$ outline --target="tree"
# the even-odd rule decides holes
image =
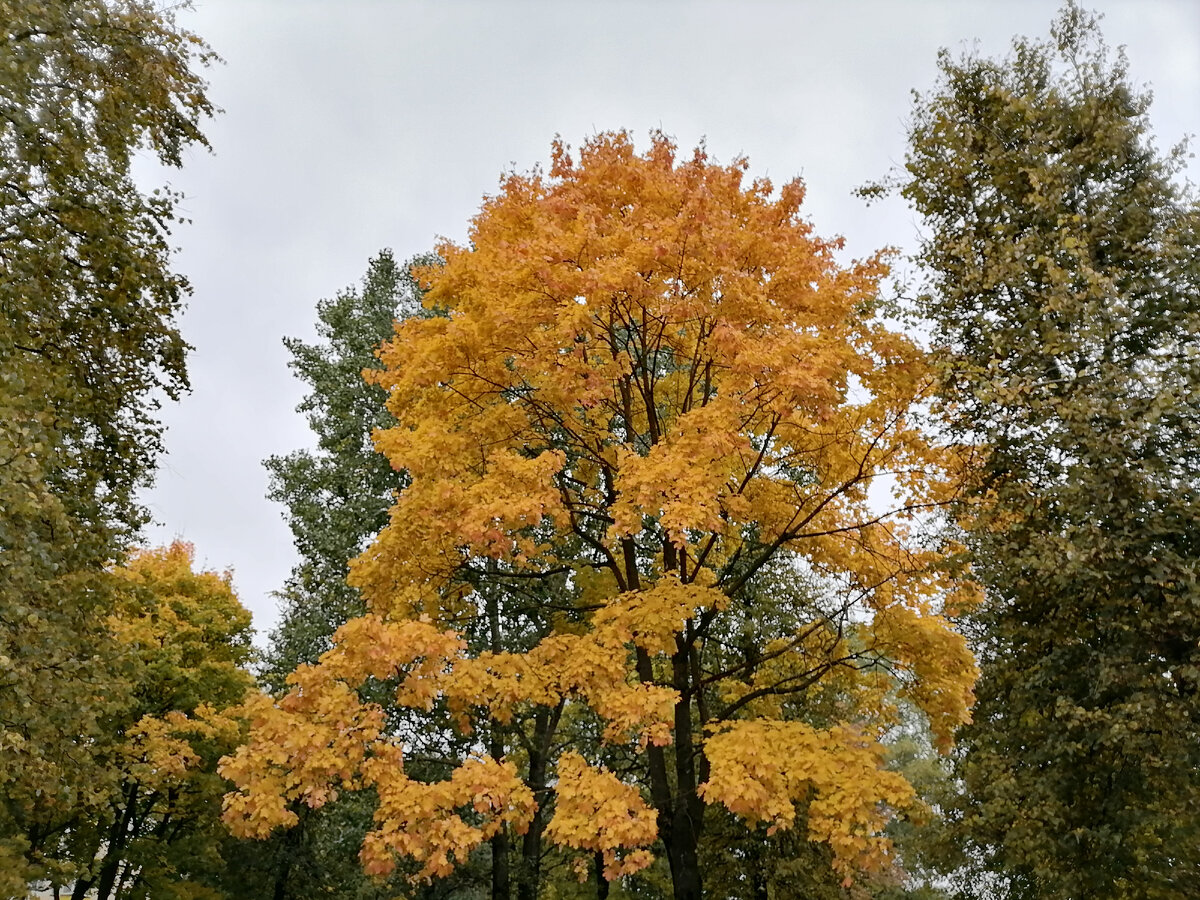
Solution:
[[[301,405],[317,438],[317,448],[267,460],[272,477],[271,497],[285,504],[301,560],[281,594],[285,603],[281,624],[273,633],[261,675],[272,693],[286,692],[286,677],[300,664],[316,662],[339,626],[366,611],[360,593],[346,583],[349,563],[385,525],[395,492],[407,484],[407,474],[396,470],[371,446],[372,431],[396,423],[386,407],[387,391],[363,379],[364,370],[379,368],[378,347],[393,333],[396,320],[427,315],[411,268],[438,264],[435,254],[424,254],[399,267],[386,249],[371,261],[360,289],[349,289],[318,305],[319,345],[286,339],[295,370],[312,388]],[[373,807],[368,797],[343,795],[337,804],[326,805],[318,812],[301,812],[302,824],[272,846],[277,890],[298,898],[333,891],[356,896],[367,890],[358,861],[335,860],[337,848],[356,847],[369,827]],[[499,892],[507,896],[509,879],[515,876],[521,896],[536,896],[540,879],[541,846],[534,840],[521,841],[513,873],[508,859],[515,849],[501,839],[490,857]],[[431,773],[441,768],[437,760],[462,754],[462,740],[441,744],[450,727],[446,718],[411,711],[391,723],[420,745]],[[454,889],[464,891],[464,883],[480,877],[457,868]],[[502,638],[489,633],[474,635],[482,647]],[[436,735],[435,741],[421,740],[421,735]]]
[[[964,514],[976,565],[990,598],[977,624],[983,672],[974,724],[964,730],[959,774],[965,784],[958,835],[967,842],[967,860],[991,874],[998,895],[1023,898],[1180,898],[1194,894],[1200,863],[1198,824],[1200,745],[1200,595],[1197,591],[1200,405],[1200,209],[1174,182],[1181,156],[1157,154],[1148,136],[1148,97],[1130,86],[1124,57],[1107,53],[1094,20],[1072,2],[1053,23],[1051,43],[1017,39],[1010,59],[942,58],[939,86],[917,102],[902,188],[926,222],[920,259],[930,280],[921,304],[939,344],[942,404],[955,433],[986,444],[988,455]]]
[[[297,410],[306,414],[318,447],[269,458],[265,464],[271,476],[270,498],[283,504],[301,560],[282,591],[284,606],[280,624],[272,635],[263,675],[273,692],[285,689],[285,677],[302,663],[313,663],[329,646],[332,635],[341,624],[365,611],[360,594],[346,583],[349,563],[385,525],[394,494],[405,486],[405,476],[372,448],[371,435],[375,429],[388,427],[396,421],[386,409],[386,391],[362,378],[364,370],[378,368],[377,349],[393,332],[395,321],[423,313],[420,290],[410,273],[414,265],[432,265],[434,256],[419,256],[400,267],[388,249],[371,259],[360,290],[350,288],[317,305],[319,344],[307,344],[297,339],[285,339],[294,372],[311,388]]]
[[[0,379],[0,793],[0,869],[19,883],[56,866],[44,853],[72,815],[104,802],[106,781],[90,758],[105,747],[104,718],[123,701],[116,686],[101,701],[93,685],[114,681],[115,650],[103,623],[115,595],[110,567],[145,519],[134,493],[147,482],[161,443],[155,405],[186,387],[183,342],[174,324],[187,283],[170,270],[168,236],[177,197],[167,191],[145,196],[130,178],[131,159],[144,148],[166,165],[179,166],[184,147],[205,144],[198,123],[212,112],[196,69],[212,58],[206,46],[147,3],[49,0],[6,0],[0,4]]]
[[[64,850],[73,856],[82,875],[75,880],[72,898],[193,897],[186,882],[218,878],[224,873],[219,851],[220,827],[216,810],[224,785],[215,772],[218,759],[237,745],[241,730],[234,714],[254,681],[247,668],[252,653],[250,615],[234,595],[229,573],[193,572],[193,547],[178,541],[167,548],[134,552],[126,565],[115,572],[121,583],[120,599],[108,623],[123,654],[132,702],[111,722],[115,744],[111,762],[117,783],[106,807],[85,820],[75,821],[64,835]]]
[[[317,448],[269,458],[265,464],[271,476],[270,498],[282,503],[301,559],[280,594],[283,604],[281,621],[270,638],[260,676],[270,693],[286,693],[286,678],[298,665],[315,663],[340,625],[366,611],[360,593],[346,583],[349,563],[385,525],[395,493],[407,484],[405,472],[397,471],[372,447],[371,432],[396,422],[386,408],[386,390],[363,379],[364,370],[380,368],[376,350],[394,331],[395,321],[423,314],[421,291],[410,271],[414,265],[434,265],[437,257],[426,253],[398,266],[390,249],[371,259],[362,283],[317,304],[319,343],[285,339],[294,372],[311,388],[300,406],[317,440]],[[258,848],[249,864],[268,871],[275,898],[393,896],[386,885],[371,886],[353,854],[370,826],[374,803],[369,793],[345,795],[318,811],[301,810],[302,824],[266,848]],[[420,722],[404,726],[408,733],[440,730],[423,715]],[[471,876],[460,874],[453,887],[461,892]]]
[[[624,133],[599,135],[582,146],[579,164],[557,143],[550,174],[510,175],[474,220],[468,248],[442,245],[426,299],[449,314],[403,322],[381,356],[394,426],[376,433],[376,446],[411,477],[374,544],[352,565],[351,580],[365,595],[369,613],[342,626],[320,663],[293,672],[287,697],[255,702],[251,739],[223,767],[240,789],[226,798],[226,821],[243,834],[260,835],[295,821],[289,800],[319,806],[343,788],[372,784],[380,801],[361,853],[367,871],[389,872],[399,859],[416,860],[418,878],[444,875],[474,847],[511,831],[531,833],[576,854],[583,874],[599,856],[604,882],[642,871],[662,844],[677,899],[702,896],[699,845],[707,805],[783,830],[805,814],[809,837],[826,843],[843,878],[887,861],[883,824],[913,799],[906,781],[882,767],[880,740],[897,694],[922,707],[942,741],[966,718],[975,664],[943,612],[968,598],[938,548],[919,546],[907,530],[918,514],[947,501],[956,456],[925,439],[911,416],[929,383],[921,352],[873,318],[881,259],[841,268],[799,215],[801,184],[742,183],[746,162],[717,166],[701,151],[677,164],[672,142],[658,134],[642,156]],[[483,738],[444,781],[410,778],[403,744],[388,731],[386,708],[431,708],[438,703],[485,737],[518,716],[551,721],[541,775],[520,743],[501,755]],[[822,586],[822,603],[796,609],[748,589],[772,566],[809,574]],[[469,637],[490,628],[523,635],[529,646],[480,649]],[[873,509],[867,488],[886,479],[894,486],[895,504]],[[834,712],[828,726],[807,724],[801,714],[816,697]],[[591,722],[607,744],[601,752],[571,737]],[[385,704],[363,701],[360,685],[383,683]]]

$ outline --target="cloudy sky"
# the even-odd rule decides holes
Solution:
[[[545,161],[555,134],[574,146],[596,131],[628,128],[643,147],[650,129],[662,129],[687,150],[703,139],[718,162],[748,156],[752,172],[781,182],[800,175],[808,185],[807,213],[820,233],[845,235],[849,255],[862,256],[885,244],[912,248],[918,228],[911,214],[898,201],[867,207],[850,192],[900,162],[912,90],[932,86],[938,48],[1002,54],[1014,34],[1045,35],[1058,0],[473,0],[197,0],[180,22],[207,40],[226,62],[210,71],[211,97],[225,112],[206,129],[216,153],[194,153],[170,182],[187,196],[182,210],[194,223],[177,231],[177,267],[191,278],[195,290],[181,327],[195,349],[190,362],[193,393],[166,411],[168,455],[147,500],[156,519],[152,541],[191,540],[206,567],[229,569],[263,639],[277,617],[274,597],[296,559],[280,508],[267,501],[263,458],[311,444],[303,417],[293,411],[304,390],[288,371],[283,336],[313,337],[316,302],[361,279],[369,257],[388,246],[402,259],[429,249],[440,235],[461,242],[469,220],[504,171]],[[1094,0],[1109,44],[1126,46],[1133,78],[1154,90],[1153,126],[1162,147],[1200,131],[1200,4],[1193,0]],[[1191,161],[1190,178],[1200,182],[1200,166]]]

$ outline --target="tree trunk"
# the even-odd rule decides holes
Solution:
[[[675,708],[674,734],[676,787],[672,815],[671,840],[667,850],[671,867],[675,900],[700,900],[703,894],[698,855],[698,847],[703,809],[697,794],[697,786],[690,695],[689,661],[690,652],[684,637],[677,637],[677,652],[672,655],[673,685],[681,697]]]
[[[127,861],[122,867],[121,872],[114,890],[114,897],[118,900],[125,900],[126,897],[132,895],[139,885],[141,878],[140,872],[130,882],[130,876],[133,871],[133,866]],[[129,893],[126,892],[128,888]]]
[[[594,861],[597,883],[597,891],[596,895],[599,900],[606,900],[609,896],[609,883],[604,874],[604,862],[602,853],[596,852],[594,855]]]
[[[751,863],[753,867],[751,874],[754,900],[769,900],[769,894],[766,870],[766,843],[767,839],[764,835],[760,838],[756,831],[751,858]]]
[[[523,838],[521,852],[521,869],[518,880],[518,900],[537,900],[540,889],[540,866],[542,851],[542,839],[546,821],[544,811],[548,791],[547,782],[548,754],[562,709],[561,703],[555,710],[540,709],[535,713],[534,732],[529,748],[529,769],[527,785],[534,794],[538,807]]]
[[[673,786],[668,773],[664,748],[652,746],[647,748],[652,803],[658,812],[659,835],[666,849],[672,880],[672,900],[702,900],[703,892],[698,859],[698,845],[704,807],[696,792],[697,787],[691,705],[692,695],[690,673],[691,634],[689,625],[689,635],[676,637],[676,652],[671,656],[672,685],[679,695],[674,712],[675,777]],[[636,560],[636,549],[631,538],[622,540],[628,590],[641,590]],[[646,683],[654,683],[653,665],[649,655],[643,648],[636,648],[636,665],[639,679]],[[676,571],[679,562],[673,545],[667,540],[663,545],[663,564],[666,571]]]
[[[105,858],[100,871],[96,891],[96,900],[109,900],[120,869],[121,857],[113,854],[111,848]]]
[[[291,894],[289,887],[289,880],[294,856],[299,850],[302,843],[303,833],[309,813],[309,807],[301,803],[298,813],[298,822],[285,832],[281,840],[279,851],[280,859],[273,886],[272,900],[290,900]]]
[[[510,900],[510,866],[509,853],[510,843],[507,830],[503,825],[490,842],[492,856],[491,865],[491,900]],[[489,627],[490,648],[493,653],[500,653],[503,649],[499,603],[495,590],[486,591],[486,609]],[[499,722],[492,718],[490,722],[489,752],[492,758],[498,762],[503,759],[505,752],[504,736]],[[489,559],[489,569],[494,568],[494,562]]]
[[[673,885],[672,900],[701,900],[703,893],[698,858],[698,846],[703,807],[696,793],[697,784],[694,757],[694,738],[692,726],[687,648],[680,637],[680,648],[672,657],[673,684],[680,693],[681,700],[676,704],[674,724],[675,764],[675,784],[671,783],[663,747],[647,747],[652,802],[658,813],[659,835],[666,849]],[[653,682],[652,661],[643,649],[636,652],[639,678],[645,682]]]
[[[510,900],[510,862],[509,858],[510,842],[507,828],[502,826],[498,832],[491,838],[490,844],[492,857],[491,864],[491,900]],[[500,724],[493,719],[490,724],[491,735],[489,747],[489,753],[497,762],[503,758],[505,751],[503,736],[500,732]]]
[[[500,831],[490,839],[492,858],[491,887],[491,900],[510,900],[510,881],[509,858],[510,841],[507,829],[502,827]]]
[[[96,900],[109,900],[129,838],[130,831],[137,811],[138,786],[134,783],[127,785],[124,795],[125,804],[124,808],[114,822],[110,831],[104,859],[101,865],[96,882]]]

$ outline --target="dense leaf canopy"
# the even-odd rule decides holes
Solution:
[[[23,883],[25,875],[55,870],[44,852],[66,822],[104,801],[110,780],[94,761],[108,746],[106,718],[124,702],[115,651],[105,625],[115,590],[107,566],[117,559],[144,519],[134,494],[149,478],[161,440],[153,412],[162,396],[174,396],[185,387],[184,344],[174,324],[187,284],[169,268],[168,233],[177,199],[170,193],[143,194],[130,176],[134,155],[145,150],[167,166],[179,165],[184,147],[204,144],[199,122],[212,112],[196,69],[209,61],[209,50],[148,3],[50,0],[0,1],[0,799],[0,871]]]
[[[942,397],[953,428],[990,448],[970,505],[963,511],[989,600],[979,621],[983,675],[975,724],[966,730],[960,839],[968,841],[966,861],[998,875],[1001,894],[1023,898],[1182,898],[1194,894],[1198,876],[1200,609],[1197,578],[1200,527],[1200,303],[1200,208],[1173,180],[1180,157],[1156,153],[1148,135],[1148,99],[1130,86],[1123,57],[1106,52],[1092,18],[1070,4],[1055,22],[1052,43],[1019,40],[1007,61],[942,56],[942,82],[917,104],[903,191],[925,218],[927,236],[920,258],[932,280],[923,305],[941,347]]]
[[[445,874],[455,858],[507,827],[527,829],[536,806],[514,761],[477,753],[442,783],[409,780],[381,707],[355,692],[367,680],[396,685],[387,704],[419,708],[445,702],[463,723],[507,722],[527,708],[597,716],[609,747],[633,747],[650,806],[595,758],[562,756],[547,838],[602,855],[607,879],[644,868],[656,836],[666,847],[677,896],[699,896],[696,847],[706,801],[784,829],[793,822],[793,801],[809,804],[808,833],[832,846],[843,873],[883,863],[888,850],[879,833],[889,814],[913,799],[906,781],[881,767],[879,744],[894,691],[926,711],[942,741],[965,718],[975,666],[941,610],[959,591],[936,550],[911,541],[906,522],[949,497],[956,458],[924,438],[909,414],[930,384],[920,351],[873,318],[880,259],[842,269],[800,216],[801,185],[743,184],[744,162],[717,166],[701,151],[681,162],[664,136],[639,156],[624,133],[587,141],[577,163],[558,145],[549,174],[511,175],[473,222],[470,247],[440,246],[445,265],[427,269],[428,302],[449,315],[402,322],[373,379],[388,389],[395,426],[377,432],[377,446],[412,479],[391,510],[390,523],[351,570],[370,612],[344,626],[318,665],[300,668],[280,704],[260,703],[251,742],[225,766],[242,791],[227,798],[230,825],[251,835],[294,820],[289,799],[320,805],[340,787],[371,783],[381,794],[376,827],[362,848],[366,866],[386,872],[396,856],[416,858],[424,875]],[[730,654],[723,648],[737,622],[756,615],[751,583],[771,564],[788,560],[822,582],[824,607]],[[530,611],[508,604],[499,612],[508,624],[558,609],[558,622],[527,648],[478,648],[465,638],[488,607],[488,592],[528,580],[555,588]],[[817,683],[835,685],[843,704],[833,723],[794,721]],[[892,507],[874,508],[867,489],[885,479],[893,489]]]

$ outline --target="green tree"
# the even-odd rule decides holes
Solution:
[[[330,637],[341,624],[364,611],[359,593],[345,583],[349,562],[386,523],[393,496],[407,482],[372,445],[372,432],[395,422],[385,405],[386,391],[364,379],[363,370],[380,368],[376,350],[393,333],[395,320],[421,314],[421,291],[409,272],[412,265],[430,264],[435,257],[419,256],[400,266],[386,248],[370,261],[360,289],[349,288],[317,304],[319,342],[311,345],[294,338],[285,338],[294,372],[311,388],[297,410],[305,414],[317,441],[317,448],[269,458],[265,463],[271,477],[269,498],[283,504],[300,559],[280,594],[283,609],[280,623],[272,634],[262,675],[271,691],[283,690],[285,677],[302,663],[313,663],[330,644]]]
[[[0,689],[0,876],[4,892],[23,891],[24,879],[53,872],[60,862],[45,855],[74,817],[105,802],[111,783],[93,761],[107,747],[106,718],[124,702],[114,649],[104,623],[115,594],[109,567],[145,520],[135,494],[148,480],[162,442],[155,411],[162,396],[173,398],[186,387],[183,341],[174,325],[187,285],[169,266],[169,229],[175,220],[176,194],[140,192],[130,174],[134,154],[146,150],[166,166],[178,166],[187,145],[207,145],[198,126],[213,111],[196,70],[212,59],[204,44],[146,1],[3,0],[0,4]]]
[[[930,280],[920,308],[930,321],[941,355],[943,408],[955,433],[986,448],[973,501],[962,509],[988,602],[976,625],[983,672],[974,724],[964,730],[959,773],[966,791],[956,822],[968,863],[995,877],[973,880],[997,896],[1020,898],[1181,898],[1194,895],[1200,872],[1200,589],[1197,584],[1200,521],[1200,208],[1177,183],[1180,155],[1156,153],[1149,135],[1148,97],[1130,85],[1125,57],[1106,51],[1094,18],[1072,3],[1055,19],[1050,42],[1019,39],[1007,60],[940,57],[941,80],[916,106],[902,190],[924,218],[927,233],[918,258]]]
[[[426,253],[400,265],[387,248],[371,259],[361,283],[317,304],[317,343],[286,338],[292,369],[310,388],[297,410],[307,416],[317,447],[270,458],[264,463],[272,478],[268,497],[282,504],[300,559],[279,595],[282,602],[281,621],[272,633],[260,674],[266,688],[276,693],[286,690],[286,677],[300,665],[316,662],[338,627],[365,610],[359,592],[345,583],[349,562],[385,524],[395,493],[408,482],[373,446],[371,433],[396,421],[386,409],[386,391],[364,379],[364,370],[380,368],[376,349],[394,333],[395,321],[422,314],[421,290],[410,272],[412,266],[434,264],[437,256]],[[366,898],[392,896],[398,888],[365,877],[356,854],[376,804],[370,792],[348,793],[319,811],[301,810],[301,824],[290,833],[273,839],[265,850],[256,846],[248,865],[265,871],[276,899],[322,896]],[[472,871],[445,888],[467,893],[479,873]],[[435,738],[428,755],[438,756]]]

